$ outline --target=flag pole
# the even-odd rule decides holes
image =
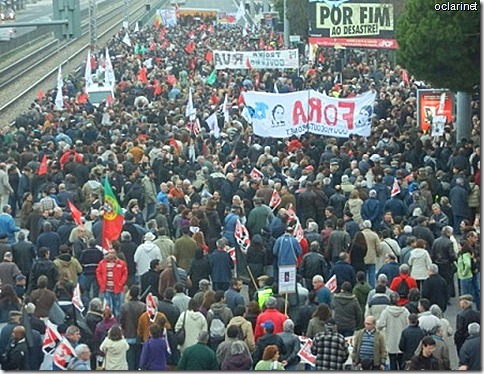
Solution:
[[[287,317],[287,313],[288,297],[288,293],[286,290],[285,297],[285,302],[284,313]]]
[[[249,265],[246,265],[246,267],[256,290],[258,289],[258,286],[253,275],[251,270],[250,269]]]

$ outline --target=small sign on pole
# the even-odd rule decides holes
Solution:
[[[287,266],[279,266],[279,280],[278,284],[279,288],[279,293],[296,293],[296,265],[289,265]]]

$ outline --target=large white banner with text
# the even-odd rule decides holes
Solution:
[[[269,69],[276,68],[285,69],[298,68],[299,60],[299,56],[298,49],[291,49],[287,50],[257,51],[223,51],[213,50],[213,58],[215,69],[246,69],[250,68],[259,69]]]
[[[278,94],[250,91],[242,94],[250,116],[254,134],[264,137],[286,138],[294,135],[298,136],[307,132],[334,137],[348,137],[352,134],[369,137],[371,129],[371,120],[375,98],[375,94],[370,91],[356,97],[343,99],[330,97],[313,90],[307,90],[284,94]]]

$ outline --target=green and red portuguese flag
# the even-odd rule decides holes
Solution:
[[[104,184],[104,212],[103,219],[102,240],[101,244],[103,249],[108,249],[110,246],[110,242],[118,239],[122,231],[124,220],[124,216],[120,206],[118,203],[109,183],[108,178],[106,178]]]

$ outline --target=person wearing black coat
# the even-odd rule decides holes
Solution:
[[[27,345],[25,337],[25,327],[21,326],[17,326],[13,328],[12,336],[12,340],[10,344],[7,349],[6,353],[1,358],[1,364],[3,370],[30,370],[29,359],[29,354]]]
[[[12,252],[14,261],[17,265],[22,273],[28,278],[29,278],[33,263],[36,257],[36,255],[33,243],[25,240],[25,233],[21,231],[18,233],[17,242],[12,247]]]
[[[421,239],[425,240],[427,244],[426,249],[429,251],[432,246],[435,239],[434,235],[431,230],[427,227],[427,224],[429,220],[429,218],[422,216],[421,216],[417,218],[418,225],[414,227],[413,228],[412,233],[417,239]]]
[[[460,307],[463,309],[456,315],[456,328],[454,336],[454,341],[456,346],[457,352],[459,352],[465,340],[469,335],[468,330],[468,326],[473,322],[480,323],[480,313],[474,309],[473,309],[472,305],[473,297],[470,295],[462,295],[459,299]]]
[[[329,278],[336,274],[337,284],[338,293],[341,286],[344,282],[349,282],[353,288],[356,284],[356,275],[354,269],[349,262],[350,260],[348,252],[341,252],[339,256],[339,262],[338,260],[332,268]]]
[[[399,348],[403,353],[403,362],[409,361],[413,357],[414,353],[420,342],[425,335],[423,331],[418,325],[419,323],[417,314],[412,313],[408,316],[408,320],[409,324],[402,332],[400,338],[399,344]]]
[[[141,275],[140,281],[141,283],[141,294],[145,294],[145,291],[147,291],[146,294],[151,293],[159,299],[161,299],[161,295],[159,295],[158,288],[159,279],[161,268],[160,260],[156,259],[150,261],[150,268],[148,271]],[[146,290],[150,287],[149,291]]]
[[[464,370],[481,371],[481,353],[480,330],[480,325],[477,323],[471,323],[468,329],[469,335],[462,346],[459,352],[459,370],[464,369]]]
[[[422,298],[425,298],[429,300],[431,304],[435,304],[439,306],[443,312],[445,312],[449,299],[449,295],[448,291],[447,282],[439,273],[439,266],[435,264],[431,264],[428,269],[429,277],[423,282],[422,287]]]
[[[205,256],[202,248],[197,248],[195,252],[195,257],[192,261],[190,268],[187,274],[191,281],[191,286],[188,290],[188,294],[191,298],[195,295],[198,290],[199,281],[203,279],[209,279],[211,272],[211,267],[208,256]]]
[[[178,307],[173,304],[172,300],[176,292],[174,288],[169,287],[164,290],[163,299],[160,300],[158,304],[158,311],[164,314],[171,326],[175,326],[181,313]]]
[[[30,279],[32,280],[29,284],[29,292],[37,288],[37,280],[41,275],[45,275],[48,279],[48,283],[47,288],[53,290],[57,281],[58,274],[58,270],[53,261],[49,260],[49,256],[50,252],[48,247],[41,247],[38,252],[39,256],[38,260],[33,264],[31,272]]]
[[[286,349],[283,341],[281,337],[273,333],[274,329],[274,324],[270,321],[266,321],[263,325],[265,333],[257,340],[255,349],[252,355],[254,366],[262,359],[263,353],[265,348],[270,345],[275,345],[278,347],[279,353],[281,356],[286,354]]]
[[[299,276],[300,274],[304,281],[304,285],[309,291],[313,290],[312,279],[315,275],[322,275],[324,279],[328,279],[328,266],[326,260],[323,255],[319,252],[320,246],[318,242],[314,241],[310,243],[310,252],[304,255],[302,261],[301,265],[298,270]]]

